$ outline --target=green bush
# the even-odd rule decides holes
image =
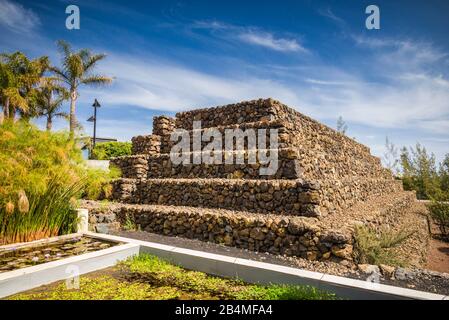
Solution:
[[[81,152],[68,133],[52,133],[39,130],[33,126],[21,121],[17,123],[6,121],[0,127],[0,240],[2,244],[34,240],[73,231],[76,221],[76,216],[73,210],[74,199],[78,197],[83,187],[82,171],[79,166],[82,160]]]
[[[110,182],[113,179],[120,177],[121,173],[119,169],[115,167],[111,166],[108,172],[102,169],[86,168],[83,192],[82,193],[82,197],[86,199],[95,200],[102,199],[106,199],[110,197],[112,189]]]
[[[426,149],[418,143],[415,148],[410,148],[408,149],[404,147],[401,151],[400,159],[401,169],[401,177],[403,184],[405,190],[415,190],[418,199],[433,199],[449,201],[449,154],[446,154],[445,158],[439,165],[439,169],[437,169],[436,158],[433,153],[428,153]]]
[[[402,243],[411,236],[413,232],[402,230],[395,232],[388,230],[382,230],[378,232],[375,230],[366,226],[358,226],[355,230],[355,244],[354,248],[356,262],[360,264],[372,264],[377,265],[381,264],[392,265],[397,265],[401,266],[404,265],[404,261],[397,255],[393,249]]]
[[[434,200],[429,204],[427,205],[430,214],[433,219],[437,224],[441,232],[441,234],[444,238],[449,239],[449,203],[440,201],[436,201]]]
[[[131,151],[132,145],[130,142],[108,142],[106,143],[101,143],[96,145],[92,153],[92,158],[98,160],[109,160],[112,158],[122,156],[131,155]]]

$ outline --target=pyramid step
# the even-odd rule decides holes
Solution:
[[[287,125],[283,119],[275,119],[252,122],[247,122],[235,124],[222,124],[212,127],[190,128],[192,129],[175,128],[174,131],[177,131],[178,141],[171,141],[170,134],[161,137],[161,153],[170,153],[171,148],[181,139],[179,134],[185,134],[184,139],[189,138],[190,144],[190,150],[194,150],[193,142],[197,140],[202,149],[216,139],[210,137],[219,134],[222,147],[224,149],[226,145],[226,134],[230,135],[233,133],[239,137],[240,134],[245,149],[248,149],[248,137],[254,137],[254,141],[258,143],[259,134],[263,134],[258,130],[265,130],[266,143],[261,148],[270,148],[270,130],[273,129],[277,130],[278,137],[277,142],[279,148],[289,147],[287,139],[286,130],[285,126]],[[234,142],[234,149],[238,149],[235,146],[237,142]]]
[[[319,216],[320,212],[318,205],[319,198],[317,186],[311,183],[300,180],[257,180],[235,179],[212,179],[118,179],[113,182],[113,199],[124,203],[147,204],[155,204],[217,208],[236,209],[267,214],[271,213],[285,215]]]
[[[158,155],[142,155],[126,156],[113,159],[111,163],[121,169],[123,178],[222,178],[269,179],[296,179],[300,178],[301,173],[297,158],[297,152],[292,149],[277,149],[275,150],[247,150],[242,152],[236,151],[223,153],[217,152],[187,152],[183,154],[188,160],[189,164],[177,163],[172,162],[170,155],[166,154]],[[226,164],[226,159],[234,159],[231,164]],[[237,164],[237,159],[241,159],[241,164]],[[220,162],[211,163],[214,159]],[[194,159],[201,163],[194,163]]]
[[[183,206],[147,205],[117,204],[113,203],[106,205],[97,202],[87,201],[82,204],[82,207],[89,209],[90,222],[94,229],[103,230],[106,222],[112,227],[132,221],[136,228],[151,233],[195,239],[246,249],[307,258],[312,260],[327,259],[332,256],[332,248],[346,247],[352,240],[351,235],[345,230],[340,231],[323,229],[322,224],[317,218],[308,217],[284,216],[261,214],[243,211],[203,208]]]
[[[269,99],[258,99],[260,100],[247,101],[239,103],[222,106],[218,106],[213,108],[206,108],[177,113],[175,122],[177,128],[181,128],[189,130],[193,128],[193,121],[201,121],[204,128],[215,127],[222,125],[238,124],[248,122],[255,122],[273,118],[273,107],[272,109],[273,100]]]

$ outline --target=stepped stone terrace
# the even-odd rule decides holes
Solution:
[[[175,118],[160,116],[153,119],[153,135],[133,137],[133,155],[113,159],[111,162],[122,170],[122,178],[113,182],[112,204],[106,207],[90,202],[84,203],[90,210],[90,221],[97,231],[112,231],[131,219],[142,231],[203,240],[253,250],[303,257],[312,260],[353,260],[353,226],[363,224],[378,228],[386,225],[397,228],[408,215],[407,209],[415,199],[414,193],[403,191],[401,181],[395,179],[390,171],[382,167],[380,159],[370,154],[369,148],[273,99],[260,99],[222,106],[177,113]],[[263,150],[250,148],[248,143],[243,143],[243,150],[231,151],[243,153],[246,160],[253,153],[275,154],[277,158],[277,170],[271,175],[260,175],[260,168],[265,165],[257,155],[255,163],[222,163],[214,164],[191,161],[187,164],[174,162],[170,152],[179,141],[171,136],[180,130],[192,140],[198,134],[205,135],[212,130],[223,134],[232,129],[246,131],[253,129],[263,133],[266,144]],[[277,132],[276,145],[269,138],[270,129]],[[190,151],[189,160],[199,155]],[[195,121],[201,121],[201,128],[195,127]],[[201,141],[202,148],[211,141]],[[200,158],[210,151],[201,151]],[[376,205],[377,210],[366,211]],[[224,139],[219,145],[225,146]]]

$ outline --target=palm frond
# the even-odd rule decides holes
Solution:
[[[72,54],[71,45],[67,42],[63,40],[58,40],[57,43],[58,50],[60,51],[63,57],[67,57],[71,55]]]
[[[91,55],[87,61],[85,61],[84,68],[85,71],[88,72],[95,66],[97,62],[106,58],[106,54],[98,54],[96,55]]]
[[[80,83],[85,84],[100,85],[104,84],[108,84],[112,82],[113,80],[113,78],[105,76],[99,75],[93,75],[81,79]]]
[[[63,118],[68,121],[70,119],[70,115],[68,113],[64,112],[60,112],[53,115],[56,117],[58,117]]]
[[[66,74],[60,69],[56,67],[52,66],[50,66],[49,69],[49,71],[55,74],[57,79],[62,82],[66,83],[66,84],[70,85],[70,80]]]

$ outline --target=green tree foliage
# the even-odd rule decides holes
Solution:
[[[39,84],[41,78],[49,66],[49,61],[48,57],[42,57],[32,60],[28,59],[22,52],[17,52],[10,54],[4,53],[0,54],[0,102],[3,107],[4,118],[14,118],[18,110],[23,119],[28,119],[36,115],[31,105],[34,91]]]
[[[447,240],[449,240],[449,203],[446,202],[433,200],[427,207],[428,207],[431,216],[435,222],[438,226],[440,230],[442,237],[446,239]]]
[[[61,68],[55,67],[50,67],[50,69],[62,83],[66,85],[70,94],[70,131],[72,135],[77,127],[76,114],[76,102],[79,95],[79,87],[82,85],[104,85],[112,82],[112,78],[102,75],[95,74],[94,70],[98,63],[107,56],[103,54],[94,54],[88,49],[82,49],[78,51],[73,51],[71,45],[64,41],[60,40],[58,43],[58,48],[62,57]]]
[[[92,153],[92,158],[98,160],[110,160],[111,158],[123,156],[127,155],[131,155],[131,151],[132,145],[130,142],[108,142],[104,143],[97,144],[95,148]]]
[[[398,150],[394,144],[390,141],[388,137],[386,137],[385,146],[385,151],[383,155],[384,162],[387,168],[391,170],[394,174],[397,174],[399,170],[398,169],[399,160],[398,157]]]
[[[337,121],[337,131],[345,135],[348,128],[348,127],[346,123],[340,115]]]
[[[433,153],[428,154],[426,148],[417,143],[415,148],[402,148],[400,157],[400,161],[402,169],[402,179],[405,190],[416,190],[418,199],[442,198],[444,192],[441,188],[440,181],[436,165],[435,157]]]
[[[447,194],[447,198],[449,198],[449,154],[446,154],[446,155],[444,159],[440,165],[439,171],[440,181],[441,190]]]
[[[68,119],[69,115],[65,112],[61,111],[62,103],[69,98],[69,94],[65,88],[61,86],[56,82],[54,78],[46,77],[48,78],[42,78],[40,87],[35,90],[33,102],[36,111],[39,116],[44,116],[46,119],[46,126],[47,130],[52,130],[53,119],[58,117]]]

